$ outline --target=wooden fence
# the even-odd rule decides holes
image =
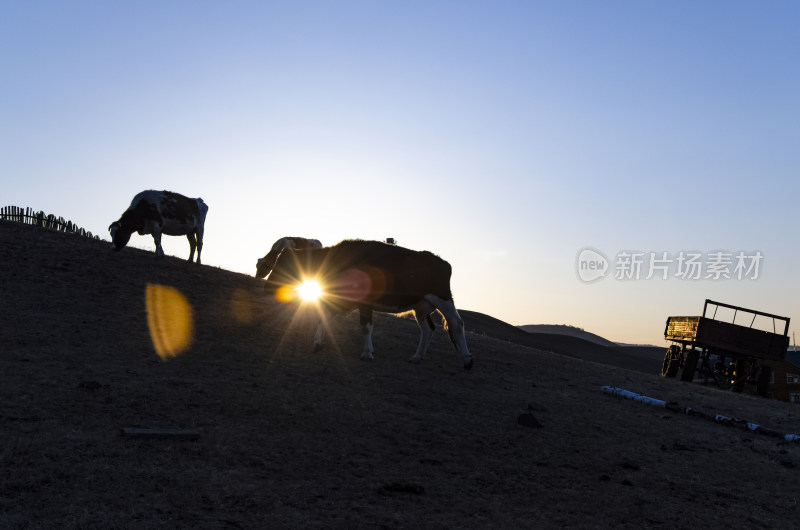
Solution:
[[[64,232],[74,233],[86,237],[97,239],[101,239],[70,221],[66,221],[63,217],[56,218],[53,214],[47,215],[42,211],[37,212],[30,208],[24,208],[12,206],[0,207],[0,220],[23,223]]]

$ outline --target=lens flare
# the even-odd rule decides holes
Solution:
[[[230,302],[230,312],[237,321],[243,324],[249,324],[255,319],[254,308],[254,302],[252,293],[243,289],[237,289],[233,291]]]
[[[145,300],[148,326],[153,344],[157,354],[164,360],[175,357],[185,351],[191,344],[193,339],[194,325],[191,305],[179,291],[169,286],[153,284],[147,284],[145,294]]]
[[[295,289],[298,295],[303,301],[316,301],[322,294],[322,288],[316,280],[307,280]]]
[[[282,285],[276,289],[274,295],[277,300],[283,303],[293,302],[296,298],[294,290],[290,286],[286,285]]]

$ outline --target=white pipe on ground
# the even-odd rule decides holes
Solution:
[[[666,403],[665,401],[645,396],[623,389],[606,385],[601,388],[603,392],[611,395],[628,399],[686,414],[692,416],[696,416],[712,420],[718,423],[733,425],[738,425],[743,424],[745,428],[752,431],[770,436],[782,438],[787,441],[796,441],[800,440],[800,435],[794,434],[783,434],[777,431],[747,421],[718,414],[709,414],[687,407],[682,407],[675,403]]]

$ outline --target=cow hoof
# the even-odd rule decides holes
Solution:
[[[362,355],[360,357],[361,360],[370,361],[374,360],[374,357],[370,356]]]
[[[317,353],[324,349],[325,344],[323,343],[317,343],[319,344],[314,344],[313,353]]]
[[[471,370],[473,365],[473,361],[471,357],[469,360],[464,363],[464,370]]]
[[[408,362],[414,364],[421,364],[422,360],[422,359],[417,357],[413,357],[409,359]]]

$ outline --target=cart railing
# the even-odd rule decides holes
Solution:
[[[736,317],[739,312],[751,314],[752,318],[749,327],[752,328],[755,322],[756,316],[761,316],[772,319],[773,327],[773,333],[778,334],[776,321],[780,321],[784,322],[784,329],[781,335],[788,336],[790,318],[733,305],[714,301],[706,298],[703,311],[703,317],[715,320],[717,310],[722,307],[734,310],[733,324],[735,324]],[[709,306],[713,306],[713,315],[708,315]]]

